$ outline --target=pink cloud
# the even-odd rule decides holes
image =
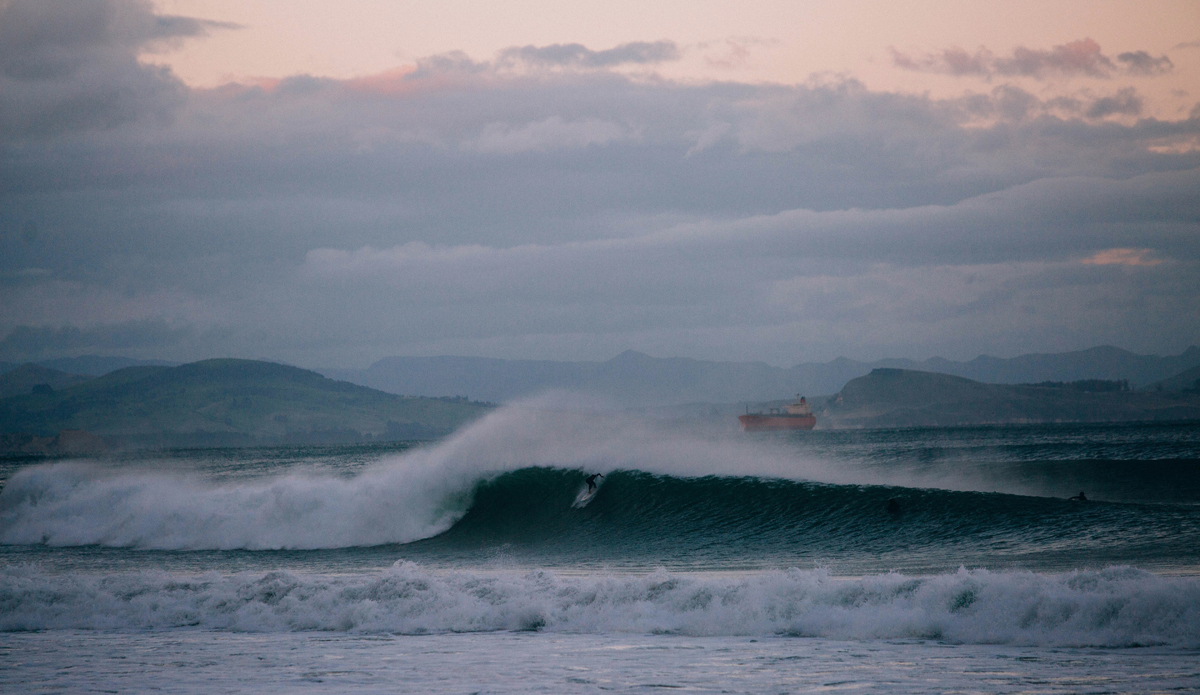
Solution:
[[[1108,77],[1114,66],[1112,61],[1103,55],[1099,44],[1089,37],[1054,47],[1048,50],[1038,50],[1019,47],[1013,50],[1012,57],[995,60],[995,70],[1001,74],[1009,75],[1040,76],[1048,72],[1056,72],[1064,74],[1077,74],[1095,77]]]
[[[750,47],[751,43],[762,43],[756,40],[736,39],[731,38],[725,40],[721,46],[724,50],[714,52],[704,57],[705,63],[714,68],[729,69],[740,67],[746,64],[751,54]],[[708,48],[707,44],[701,48]]]
[[[991,72],[992,55],[987,49],[981,48],[972,54],[959,47],[952,47],[937,53],[928,54],[914,58],[901,52],[894,47],[888,47],[894,64],[904,69],[921,72],[929,72],[956,75],[979,75],[988,76]]]
[[[1152,257],[1153,249],[1123,248],[1114,248],[1098,252],[1087,258],[1083,259],[1082,263],[1090,265],[1152,266],[1160,264],[1164,261]]]
[[[1115,61],[1104,54],[1099,44],[1091,38],[1085,38],[1046,49],[1033,49],[1022,46],[1016,47],[1009,56],[996,57],[984,46],[972,53],[957,46],[921,55],[910,55],[889,47],[894,65],[907,70],[961,76],[978,76],[989,78],[995,75],[1043,78],[1053,75],[1079,76],[1107,78],[1117,73],[1138,76],[1165,74],[1173,69],[1173,64],[1166,56],[1154,57],[1145,51],[1122,52]]]
[[[372,75],[346,80],[345,85],[350,89],[356,91],[392,95],[400,95],[420,91],[422,85],[421,81],[411,79],[412,74],[417,70],[416,66],[403,66]]]

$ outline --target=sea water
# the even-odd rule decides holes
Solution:
[[[681,689],[702,692],[1174,692],[1200,689],[1200,424],[1043,425],[747,434],[619,416],[552,411],[534,406],[503,408],[445,441],[419,445],[144,452],[93,460],[5,463],[0,473],[0,691],[319,692],[583,692]],[[586,474],[605,473],[599,491],[582,507],[574,506]]]

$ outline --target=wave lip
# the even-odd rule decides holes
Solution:
[[[0,630],[184,628],[268,632],[317,630],[408,634],[533,630],[571,633],[660,633],[699,636],[780,635],[842,639],[930,639],[954,643],[1118,647],[1155,645],[1200,647],[1200,578],[1164,578],[1128,567],[1050,575],[1022,572],[960,571],[927,577],[886,574],[849,580],[833,578],[821,570],[771,571],[733,578],[670,574],[662,570],[643,576],[562,577],[544,570],[525,573],[433,573],[412,562],[400,561],[381,573],[356,576],[299,575],[283,571],[225,576],[214,573],[185,579],[162,573],[98,576],[73,574],[48,575],[29,565],[0,570]]]

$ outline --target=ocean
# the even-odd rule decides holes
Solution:
[[[624,415],[550,410],[536,403],[500,409],[444,441],[416,444],[134,452],[93,460],[0,462],[0,692],[620,692],[1146,693],[1200,691],[1200,423],[1065,424],[744,434],[702,422],[665,422]],[[575,503],[592,472],[606,476],[586,506]]]

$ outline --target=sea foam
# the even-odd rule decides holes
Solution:
[[[383,572],[359,575],[304,575],[284,571],[183,577],[156,572],[111,575],[47,574],[32,565],[0,569],[0,630],[193,628],[262,632],[321,631],[411,634],[527,630],[587,634],[634,633],[700,636],[781,635],[843,639],[920,639],[955,643],[1123,647],[1143,645],[1200,646],[1200,579],[1168,578],[1125,567],[1047,575],[1025,572],[960,571],[923,578],[889,574],[839,580],[820,570],[771,571],[731,577],[683,574],[560,576],[550,572],[433,572],[401,560]]]

